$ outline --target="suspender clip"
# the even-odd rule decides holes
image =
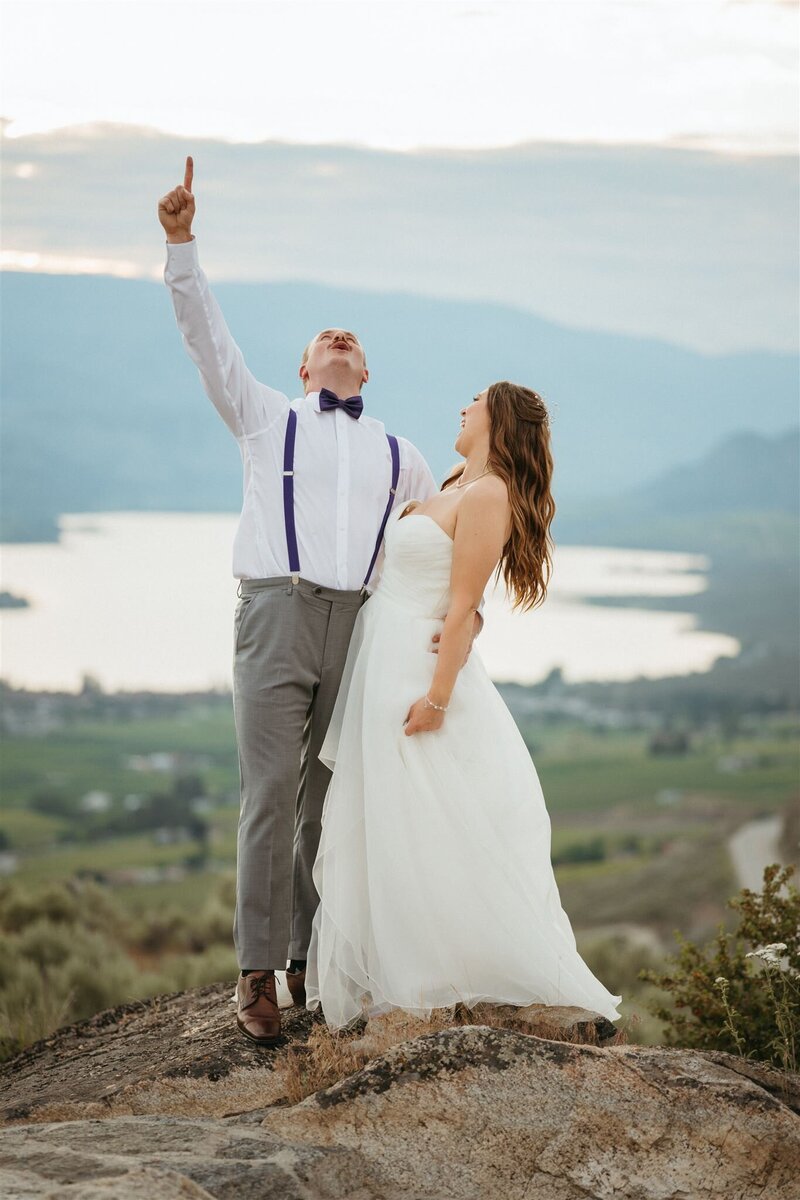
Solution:
[[[295,585],[299,584],[300,578],[299,574],[293,571],[291,578],[292,585]]]

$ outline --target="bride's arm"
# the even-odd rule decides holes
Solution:
[[[475,615],[489,579],[500,560],[505,543],[509,516],[509,505],[506,484],[496,476],[489,476],[478,485],[471,487],[459,505],[455,531],[450,584],[450,603],[442,631],[434,674],[427,695],[433,705],[447,706],[472,636]],[[445,714],[438,708],[431,708],[422,697],[409,708],[405,730],[406,734],[439,728]]]
[[[451,467],[446,476],[439,490],[447,490],[446,484],[450,487],[455,486],[455,482],[462,474],[465,467],[465,460],[460,460]],[[475,620],[473,626],[473,636],[471,641],[482,632],[484,624],[484,615],[485,599],[482,595],[475,616]],[[433,640],[437,643],[440,639],[440,634],[435,634]]]

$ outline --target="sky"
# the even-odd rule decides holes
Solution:
[[[764,349],[794,353],[798,345],[798,5],[770,0],[413,0],[147,3],[142,0],[0,0],[0,131],[3,143],[3,269],[161,279],[164,249],[155,200],[181,180],[186,153],[195,155],[196,236],[211,280],[310,281],[330,286],[502,303],[570,326],[659,338],[709,354]]]
[[[220,3],[69,0],[4,0],[0,106],[9,138],[98,120],[148,126],[166,133],[248,142],[264,140],[355,145],[398,150],[428,147],[498,147],[536,140],[708,147],[735,154],[794,153],[797,146],[798,13],[796,3],[777,0],[525,0],[402,0]]]

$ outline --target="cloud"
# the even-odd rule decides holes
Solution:
[[[254,142],[266,139],[393,148],[506,146],[531,141],[625,143],[662,143],[689,126],[721,145],[794,150],[797,126],[796,23],[785,4],[615,2],[608,0],[475,4],[411,0],[370,3],[237,3],[192,5],[166,3],[45,3],[6,4],[2,69],[5,108],[13,116],[12,137],[100,119],[148,126],[181,135]]]
[[[143,276],[142,265],[130,260],[94,257],[84,257],[66,254],[54,254],[8,250],[1,250],[0,255],[0,270],[26,271],[40,273],[67,275],[73,274],[108,275],[123,278],[138,278]]]
[[[9,260],[35,270],[159,277],[163,271],[164,237],[156,215],[157,199],[181,178],[186,153],[193,153],[198,211],[195,230],[210,278],[245,281],[311,281],[337,287],[489,301],[512,305],[568,325],[661,338],[709,352],[760,347],[786,351],[797,347],[797,164],[794,156],[746,156],[675,147],[534,144],[510,149],[409,153],[268,143],[245,145],[165,135],[151,129],[99,124],[7,141],[4,146],[4,243]],[[37,182],[15,175],[16,166],[34,164]]]

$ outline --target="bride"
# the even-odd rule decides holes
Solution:
[[[512,717],[476,652],[468,653],[475,614],[491,575],[502,576],[517,608],[528,609],[543,601],[551,569],[549,527],[556,509],[550,489],[553,466],[547,409],[538,393],[510,382],[497,382],[465,406],[455,449],[466,461],[431,500],[393,510],[386,528],[384,567],[377,587],[358,615],[333,713],[319,757],[333,771],[322,810],[321,836],[312,875],[320,900],[314,916],[305,977],[306,1009],[322,1008],[327,1026],[340,1030],[359,1017],[399,1008],[419,1016],[462,1003],[578,1005],[618,1021],[621,996],[611,995],[580,957],[568,917],[563,910],[550,859],[550,821],[536,769]],[[431,637],[439,632],[438,654],[430,651]]]

